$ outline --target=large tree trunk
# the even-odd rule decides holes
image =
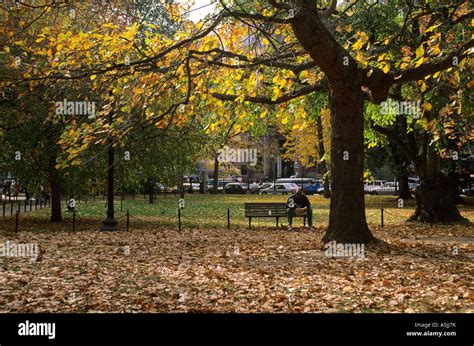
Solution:
[[[436,180],[425,180],[421,182],[415,193],[417,205],[415,212],[410,218],[411,221],[415,221],[435,223],[444,222],[454,222],[463,221],[464,219],[460,214],[456,206],[452,197],[452,191],[447,178],[443,178]]]
[[[398,177],[398,187],[399,185],[398,197],[402,199],[411,199],[413,198],[409,187],[409,180],[407,175],[402,175]]]
[[[331,167],[332,189],[331,193],[329,226],[323,240],[327,242],[333,240],[342,243],[367,243],[374,239],[367,225],[365,215],[365,205],[363,183],[363,158],[364,153],[363,140],[363,103],[360,84],[339,81],[331,82],[330,93],[329,97],[331,109]]]
[[[343,243],[367,243],[373,239],[366,222],[363,182],[363,100],[361,86],[363,76],[354,61],[348,58],[348,53],[338,43],[324,25],[317,13],[314,0],[298,0],[295,5],[298,9],[297,14],[291,23],[294,32],[298,40],[314,61],[326,75],[330,83],[331,129],[331,194],[329,226],[323,240],[328,241],[332,240]],[[344,64],[345,60],[351,63]]]
[[[214,163],[213,180],[213,188],[212,192],[215,194],[219,193],[218,192],[218,179],[219,167],[219,163],[218,156],[216,156],[215,159]]]
[[[426,134],[423,145],[423,154],[416,168],[420,179],[420,186],[415,190],[415,195],[417,206],[414,214],[410,217],[410,221],[430,222],[431,223],[464,221],[464,219],[460,214],[453,199],[452,188],[449,179],[442,175],[441,170],[441,159],[429,144],[427,135]]]
[[[59,174],[55,166],[55,160],[53,160],[50,166],[49,173],[49,181],[51,193],[51,213],[50,222],[62,222],[61,201],[61,194]]]

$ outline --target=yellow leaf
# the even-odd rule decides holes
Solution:
[[[427,88],[426,82],[425,84],[423,81],[420,88],[421,92],[425,92]]]
[[[97,76],[95,75],[91,75],[90,78],[91,80],[95,80]]]
[[[432,107],[431,103],[427,102],[424,102],[422,106],[423,109],[427,111],[429,111],[433,108]]]
[[[420,58],[424,56],[425,52],[423,45],[420,45],[416,50],[416,58]]]

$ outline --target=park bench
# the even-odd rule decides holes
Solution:
[[[287,203],[245,203],[244,206],[245,211],[245,215],[249,220],[249,228],[251,228],[251,222],[252,218],[267,218],[271,217],[276,218],[276,226],[278,227],[280,217],[287,217]],[[304,225],[306,225],[306,215],[296,215],[293,217],[304,217]]]

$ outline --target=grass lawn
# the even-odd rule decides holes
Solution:
[[[284,201],[286,196],[186,195],[186,207],[183,211],[183,230],[178,232],[176,212],[179,198],[174,196],[160,197],[152,206],[142,199],[126,199],[122,210],[131,210],[131,228],[129,232],[124,231],[124,212],[117,211],[122,230],[109,233],[97,232],[105,211],[105,202],[78,204],[76,233],[72,231],[70,214],[59,224],[49,224],[47,209],[20,215],[20,233],[14,234],[14,218],[0,219],[0,242],[29,243],[38,244],[41,254],[36,262],[28,258],[0,257],[0,312],[122,312],[126,311],[173,312],[433,312],[472,312],[472,281],[474,245],[473,224],[431,226],[403,221],[413,212],[413,202],[407,202],[404,208],[398,208],[395,197],[366,196],[367,214],[370,228],[381,243],[365,246],[365,258],[333,258],[325,256],[320,243],[328,220],[329,202],[320,196],[310,196],[315,212],[317,232],[310,232],[299,227],[297,232],[289,232],[284,228],[276,228],[273,220],[254,219],[251,231],[247,230],[247,221],[243,216],[243,202],[248,201]],[[460,208],[463,215],[474,222],[474,209],[471,204]],[[380,227],[380,206],[383,202],[385,210],[385,228]],[[227,230],[227,208],[231,210],[231,231]],[[296,227],[303,221],[297,218]]]
[[[244,216],[244,210],[243,206],[245,202],[286,202],[287,196],[277,195],[211,195],[187,194],[185,198],[185,209],[181,211],[182,228],[195,228],[218,229],[227,228],[227,210],[230,209],[231,221],[231,228],[248,228],[248,220]],[[128,197],[124,201],[120,212],[120,198],[115,200],[116,217],[121,227],[125,227],[125,220],[126,210],[130,211],[130,228],[140,228],[142,224],[151,222],[155,228],[178,228],[177,212],[179,196],[170,195],[158,197],[154,204],[150,204],[142,195],[135,198]],[[381,225],[381,205],[384,207],[384,225],[403,223],[413,212],[415,205],[414,200],[404,201],[404,208],[399,208],[397,200],[394,196],[372,196],[366,195],[366,214],[369,225]],[[90,197],[86,205],[83,199],[77,206],[77,230],[81,230],[81,225],[86,225],[86,230],[93,221],[99,226],[106,213],[106,203],[98,199],[94,203]],[[309,197],[313,208],[313,218],[316,227],[323,227],[328,224],[329,216],[329,200],[318,195]],[[275,218],[253,218],[252,223],[252,228],[275,226]],[[460,209],[464,217],[474,221],[474,207],[461,206]],[[72,217],[71,213],[64,213],[65,223],[56,227],[62,231],[71,228]],[[34,213],[37,217],[46,221],[49,216],[49,208]],[[295,226],[302,225],[303,220],[297,217],[294,221]],[[281,217],[280,223],[287,226],[287,220]],[[48,226],[49,231],[57,226]]]

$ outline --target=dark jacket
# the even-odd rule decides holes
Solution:
[[[288,199],[287,204],[288,208],[302,208],[306,207],[310,208],[311,206],[309,199],[304,194],[298,197],[296,194],[292,194]]]

